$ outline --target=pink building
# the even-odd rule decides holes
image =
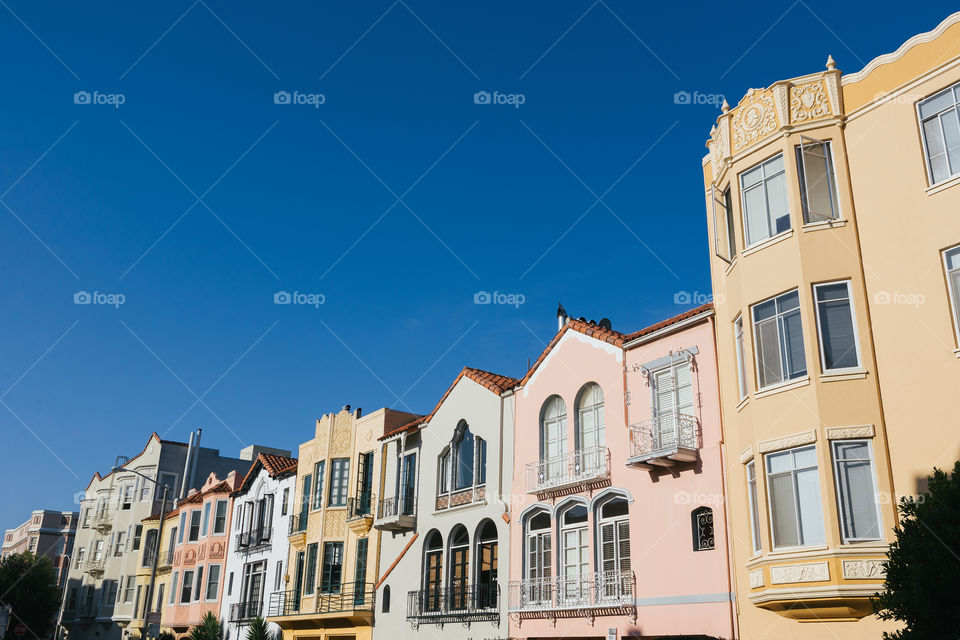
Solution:
[[[180,501],[177,510],[168,518],[174,518],[177,524],[174,528],[166,527],[170,532],[168,545],[172,551],[172,569],[168,602],[163,611],[163,627],[171,629],[178,638],[182,637],[209,612],[220,618],[220,603],[224,587],[226,556],[231,525],[232,501],[231,494],[240,487],[243,477],[232,470],[223,481],[211,472],[202,488]]]
[[[518,638],[678,636],[733,638],[734,614],[724,522],[722,458],[712,306],[706,305],[629,335],[614,331],[605,320],[599,324],[561,317],[562,326],[517,389],[509,590],[510,636]]]

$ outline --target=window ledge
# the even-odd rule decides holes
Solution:
[[[812,232],[827,229],[844,227],[847,222],[845,219],[835,219],[831,220],[826,220],[805,224],[801,227],[803,232]]]
[[[755,393],[753,397],[761,398],[802,387],[809,385],[810,381],[809,375],[773,386],[767,387]]]
[[[960,184],[960,174],[947,180],[931,186],[925,189],[926,195],[931,195]]]
[[[741,255],[745,257],[762,250],[770,246],[784,241],[792,237],[794,232],[792,228],[788,230],[765,240],[742,251]]]
[[[849,380],[862,379],[867,377],[867,371],[864,369],[847,369],[828,372],[820,375],[819,380],[824,383],[829,382]]]
[[[767,555],[768,558],[776,558],[782,556],[787,556],[797,553],[823,551],[829,549],[829,545],[825,544],[821,544],[819,545],[784,547],[770,551]]]
[[[750,395],[746,395],[736,406],[736,411],[739,412],[748,404],[750,400]]]

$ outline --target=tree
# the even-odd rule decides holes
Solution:
[[[207,612],[199,624],[190,629],[189,636],[191,640],[223,640],[223,629],[221,624],[217,617],[211,612]]]
[[[271,632],[265,619],[259,616],[257,616],[251,620],[245,640],[275,640],[275,634]]]
[[[23,623],[28,629],[27,639],[40,638],[47,636],[52,627],[55,617],[60,605],[60,591],[57,585],[57,575],[50,558],[44,556],[38,557],[31,553],[26,552],[8,556],[0,561],[0,600],[12,608],[11,622],[7,630],[7,639],[14,638],[13,630],[17,624]]]
[[[900,502],[900,527],[896,532],[896,540],[890,546],[886,563],[885,593],[875,595],[874,608],[881,620],[902,622],[906,628],[883,634],[884,640],[930,640],[942,638],[956,638],[960,623],[960,581],[957,576],[960,569],[960,460],[955,464],[951,477],[937,467],[928,479],[928,492],[914,498],[902,498]]]

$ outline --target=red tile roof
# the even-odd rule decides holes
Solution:
[[[622,346],[626,340],[627,336],[614,330],[601,327],[595,323],[581,320],[569,319],[562,329],[557,333],[528,371],[519,384],[524,385],[553,349],[567,331],[576,331],[593,338],[618,347]]]
[[[630,341],[648,335],[677,323],[713,309],[713,303],[707,303],[649,326],[645,328],[627,335],[625,340]]]
[[[251,466],[237,489],[235,493],[241,493],[247,490],[250,484],[261,468],[265,469],[272,478],[277,478],[284,475],[291,474],[295,474],[297,470],[298,460],[295,458],[266,453],[260,453]]]

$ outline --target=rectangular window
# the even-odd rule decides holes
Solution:
[[[331,460],[331,478],[328,506],[345,506],[347,502],[348,480],[350,462],[348,458],[340,458]]]
[[[313,509],[318,509],[322,507],[324,478],[325,470],[325,460],[315,462],[314,471],[314,476],[316,480],[316,485],[314,490],[313,503]]]
[[[414,511],[416,487],[416,453],[412,453],[404,456],[401,483],[401,489],[402,501],[400,513],[404,515],[413,515]]]
[[[325,542],[324,549],[321,590],[322,593],[339,593],[341,584],[343,553],[343,542]]]
[[[475,437],[476,452],[477,458],[476,464],[477,474],[476,485],[484,485],[486,481],[486,441],[480,437]]]
[[[174,498],[177,481],[177,474],[173,473],[164,472],[159,474],[159,484],[167,489],[166,496],[168,503],[172,502]],[[162,500],[163,496],[163,492],[162,489],[158,488],[154,495],[156,500]]]
[[[754,461],[750,461],[746,466],[748,497],[748,504],[750,511],[751,534],[752,548],[755,553],[759,553],[761,546],[757,494],[757,483],[755,465]]]
[[[178,526],[179,531],[177,540],[177,544],[183,544],[184,532],[186,528],[186,521],[187,515],[186,510],[180,514],[179,528]]]
[[[228,503],[226,500],[218,500],[216,503],[216,508],[215,512],[213,534],[218,535],[225,533],[226,529],[226,519]]]
[[[123,603],[132,603],[133,601],[135,582],[136,578],[134,575],[126,576],[126,580],[123,597]]]
[[[86,547],[81,547],[78,551],[75,563],[75,569],[79,569],[83,563],[85,559],[86,551]]]
[[[167,563],[172,563],[174,554],[176,539],[177,541],[178,530],[177,526],[171,529],[170,537],[168,541],[167,558]]]
[[[960,173],[960,118],[957,106],[960,101],[960,87],[954,85],[918,103],[918,115],[920,120],[930,185],[942,182]]]
[[[134,495],[134,491],[135,487],[132,485],[128,485],[122,488],[121,507],[122,510],[130,510],[133,502]]]
[[[811,445],[766,455],[767,473],[767,490],[771,516],[774,548],[820,545],[825,541],[824,525],[815,447]]]
[[[762,388],[807,375],[798,292],[795,290],[757,304],[752,307],[758,383],[758,387]]]
[[[305,595],[312,595],[315,590],[318,543],[312,543],[307,546],[306,562]]]
[[[949,249],[944,252],[944,257],[945,269],[948,286],[950,303],[953,313],[953,318],[955,331],[958,337],[958,343],[960,343],[960,246]]]
[[[205,594],[205,600],[209,601],[213,601],[217,600],[219,587],[221,569],[221,565],[210,565]]]
[[[103,559],[103,553],[104,539],[99,539],[95,541],[94,550],[94,555],[93,560],[98,562]]]
[[[730,188],[722,192],[711,186],[713,201],[715,255],[727,262],[731,262],[736,253],[735,235],[732,210]]]
[[[203,592],[203,584],[204,566],[200,565],[202,566],[197,567],[196,574],[195,583],[193,593],[193,597],[194,601],[198,601],[201,599]]]
[[[881,540],[881,519],[875,473],[870,442],[866,440],[842,440],[832,442],[836,488],[844,543],[871,540]]]
[[[741,202],[743,213],[746,247],[752,246],[790,229],[789,212],[783,154],[778,155],[740,174],[741,192]]]
[[[737,368],[738,382],[739,399],[742,400],[746,397],[747,393],[745,365],[744,348],[743,321],[742,316],[738,316],[734,323],[735,350]]]
[[[366,596],[366,576],[367,572],[368,538],[362,538],[357,541],[355,560],[354,597],[354,605],[360,605],[364,604]]]
[[[114,556],[119,557],[123,555],[125,548],[126,532],[120,531],[117,535],[115,539]]]
[[[143,529],[143,525],[135,525],[134,528],[132,543],[132,550],[140,550]]]
[[[171,583],[171,587],[169,599],[169,604],[173,605],[175,602],[175,595],[177,592],[178,576],[180,572],[174,571],[172,576]]]
[[[234,579],[234,572],[230,572],[228,575],[227,596],[232,596],[232,591]]]
[[[201,519],[202,514],[200,510],[194,510],[190,512],[190,527],[188,541],[193,542],[198,540],[200,535]]]
[[[279,591],[281,588],[283,577],[283,562],[278,560],[276,564],[275,581],[275,590]]]
[[[209,522],[211,510],[211,503],[207,502],[204,506],[203,512],[202,527],[201,535],[205,537],[208,533],[209,527]]]
[[[817,140],[803,136],[801,145],[796,147],[797,163],[799,175],[801,200],[804,222],[808,224],[822,221],[839,219],[839,211],[837,201],[836,186],[830,142]]]
[[[450,453],[449,450],[441,456],[439,461],[438,478],[439,493],[443,494],[449,492],[449,470]]]
[[[184,604],[190,603],[191,599],[193,583],[194,583],[194,571],[190,570],[183,571],[183,576],[181,592],[179,603]]]
[[[284,488],[282,498],[282,511],[281,515],[285,517],[288,513],[288,509],[289,497],[290,492],[289,488]]]
[[[852,306],[852,293],[849,281],[814,285],[822,368],[824,372],[834,370],[857,368],[861,365],[854,312]]]
[[[308,474],[303,478],[302,485],[300,519],[300,530],[305,530],[307,518],[309,512],[312,480],[312,475]]]

